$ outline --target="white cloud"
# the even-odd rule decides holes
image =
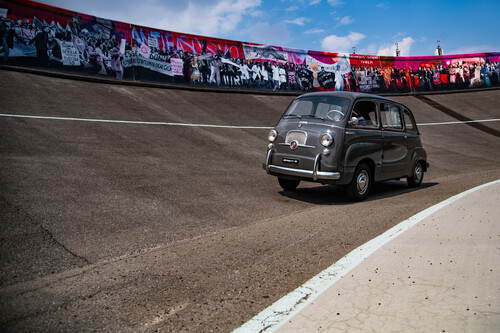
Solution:
[[[257,8],[261,6],[262,0],[182,0],[142,0],[138,2],[121,1],[118,5],[116,1],[88,0],[84,1],[78,0],[39,0],[45,3],[76,11],[109,19],[166,30],[211,36],[223,37],[230,32],[234,32],[246,17],[258,16]]]
[[[311,20],[308,18],[304,17],[301,17],[294,20],[286,20],[285,23],[293,24],[301,26],[304,26],[306,22],[310,22]]]
[[[410,56],[411,47],[415,41],[412,37],[406,37],[402,40],[398,42],[397,41],[399,51],[401,51],[400,55],[403,56]],[[394,44],[390,45],[387,44],[380,46],[378,50],[377,55],[382,56],[395,56],[396,54],[396,45]]]
[[[379,3],[375,6],[378,8],[384,9],[388,9],[389,7],[389,5],[387,3],[383,2],[381,3]]]
[[[336,28],[340,26],[347,25],[348,25],[354,22],[354,18],[353,20],[350,16],[345,16],[340,19],[338,24],[334,27]]]
[[[268,24],[270,22],[257,22],[247,29],[251,41],[257,43],[279,46],[285,46],[291,41],[290,33],[287,28],[285,23]]]
[[[361,50],[358,51],[358,53],[362,54],[371,55],[375,54],[378,52],[378,48],[376,44],[374,43],[370,43],[369,45],[365,47]]]
[[[160,21],[161,28],[186,32],[187,31],[200,34],[204,34],[212,36],[217,35],[223,35],[234,31],[242,20],[243,16],[247,15],[251,15],[251,11],[260,5],[260,1],[232,0],[221,0],[211,6],[205,6],[190,1],[188,6],[184,11],[170,12]]]
[[[311,5],[315,5],[321,2],[321,0],[312,0],[308,3]]]
[[[336,7],[342,6],[344,3],[343,1],[339,0],[328,0],[328,3],[333,6]]]
[[[365,35],[360,33],[354,32],[350,32],[349,35],[345,36],[330,35],[324,38],[321,42],[321,46],[323,50],[333,52],[343,52],[347,53],[351,52],[353,46],[355,46],[362,40],[367,37]]]
[[[322,29],[311,29],[306,31],[305,30],[304,34],[318,34],[323,33],[326,31]]]
[[[407,35],[408,34],[401,32],[399,32],[395,34],[392,38],[394,40],[396,40],[403,37]]]

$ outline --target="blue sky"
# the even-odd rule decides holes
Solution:
[[[379,1],[315,0],[145,0],[137,1],[113,0],[39,0],[39,2],[109,19],[166,30],[250,42],[268,44],[300,49],[351,53],[354,45],[357,54],[384,55],[394,55],[396,42],[402,56],[433,55],[439,39],[445,54],[453,54],[500,51],[500,30],[499,25],[500,1],[426,0]]]

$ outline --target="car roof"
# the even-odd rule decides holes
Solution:
[[[340,91],[326,91],[322,92],[313,92],[304,94],[298,97],[298,98],[318,96],[322,96],[341,97],[346,98],[351,100],[355,100],[359,98],[374,98],[389,101],[400,104],[400,103],[391,99],[384,97],[376,95],[371,94],[354,92]]]

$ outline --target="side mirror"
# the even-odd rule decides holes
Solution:
[[[348,125],[357,126],[359,121],[357,117],[352,117],[350,121],[348,123],[350,124]]]

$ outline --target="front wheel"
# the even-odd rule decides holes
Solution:
[[[413,173],[411,176],[407,177],[407,182],[409,187],[411,188],[415,188],[420,186],[423,180],[424,173],[424,169],[421,161],[420,161],[415,164],[415,165],[413,169]]]
[[[278,181],[281,187],[285,190],[292,191],[296,189],[300,182],[300,180],[287,179],[279,177],[278,176]]]
[[[355,172],[352,180],[347,186],[347,193],[350,199],[354,201],[360,201],[366,198],[368,194],[371,187],[372,180],[371,175],[371,171],[368,165],[363,163],[358,165]]]

